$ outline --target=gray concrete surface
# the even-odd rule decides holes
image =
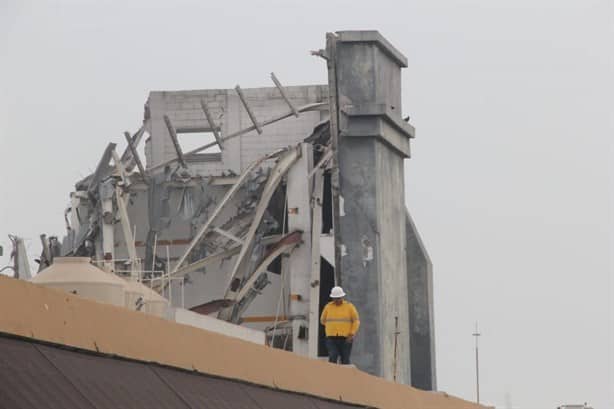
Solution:
[[[337,103],[339,111],[338,161],[339,165],[339,217],[336,238],[341,241],[342,256],[339,276],[352,301],[359,305],[362,328],[354,344],[353,361],[358,367],[371,373],[403,383],[410,383],[409,319],[405,243],[405,217],[403,160],[409,156],[409,139],[413,134],[413,129],[401,120],[401,67],[406,66],[406,59],[377,32],[342,32],[337,35],[336,50],[329,50],[329,54],[334,53],[336,68]]]
[[[136,257],[144,261],[145,270],[171,271],[177,262],[195,262],[242,245],[241,263],[235,267],[236,253],[196,269],[165,287],[163,295],[171,299],[171,305],[188,308],[228,297],[231,285],[248,285],[245,279],[258,266],[265,254],[264,236],[295,230],[303,231],[302,242],[281,264],[286,277],[268,271],[269,284],[257,289],[259,296],[240,305],[245,325],[262,330],[282,320],[290,323],[283,329],[283,347],[308,356],[309,337],[318,338],[317,330],[307,335],[308,316],[317,316],[317,300],[311,303],[310,296],[319,293],[319,280],[312,280],[311,228],[313,148],[327,149],[329,132],[315,132],[316,138],[308,138],[329,112],[326,103],[297,117],[283,115],[290,110],[288,101],[296,107],[329,101],[330,84],[285,87],[288,102],[275,87],[242,89],[241,97],[232,89],[172,91],[152,91],[146,103],[143,122],[147,179],[137,172],[128,174],[126,223],[134,227]],[[387,379],[431,389],[435,384],[430,266],[422,248],[415,250],[416,229],[406,227],[404,160],[409,157],[414,128],[401,118],[401,68],[407,65],[406,58],[375,31],[337,32],[335,52],[328,55],[336,61],[334,104],[339,122],[338,149],[339,201],[335,223],[335,246],[341,250],[336,276],[358,308],[363,322],[354,347],[353,360],[358,368]],[[106,198],[109,216],[113,209],[113,197],[85,195],[86,190],[103,182],[117,187],[121,180],[109,169],[80,181],[71,211],[74,216],[70,232],[76,237],[87,236],[95,248],[67,241],[67,252],[101,258],[103,253],[112,255],[109,268],[121,274],[129,255],[118,217],[100,218],[98,201]],[[301,158],[283,171],[275,166],[275,158],[260,162],[230,200],[222,198],[249,164],[277,150],[305,141]],[[212,132],[216,128],[224,138],[253,125],[254,116],[259,123],[280,116],[286,119],[223,141],[222,146],[196,154],[185,153],[214,140]],[[212,227],[202,238],[196,234],[212,214],[216,214]],[[186,146],[190,134],[196,134],[197,146]],[[277,182],[266,190],[267,180],[275,175]],[[213,124],[206,118],[203,100]],[[103,168],[110,167],[104,155]],[[96,233],[101,225],[105,234]],[[223,202],[219,214],[215,209]],[[180,163],[172,162],[181,155]]]
[[[409,303],[409,328],[411,373],[411,385],[424,390],[437,390],[435,349],[433,283],[433,265],[409,212],[406,210],[406,245],[407,267],[407,279]]]

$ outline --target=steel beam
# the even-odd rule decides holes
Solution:
[[[187,168],[187,164],[186,164],[182,150],[178,140],[177,134],[175,129],[171,122],[170,118],[166,115],[163,117],[175,150],[177,155],[177,159],[183,168]]]
[[[134,153],[130,148],[130,143],[124,151],[121,157],[121,160],[124,166],[127,171],[131,171],[136,163]],[[135,150],[139,145],[141,141],[145,131],[147,122],[146,121],[132,137],[128,132],[126,132],[130,138],[131,144]]]
[[[214,228],[213,231],[239,244],[244,244],[244,242],[243,240],[224,230],[220,228]]]
[[[239,253],[242,246],[238,245],[229,249],[215,253],[176,270],[171,276],[171,278],[187,274],[204,268],[216,262],[220,262]],[[273,236],[268,236],[262,239],[262,244],[267,245],[275,242],[280,239],[280,235],[271,235]]]
[[[297,118],[299,117],[299,113],[286,94],[284,89],[283,87],[273,72],[271,72],[271,78],[278,90],[279,90],[282,97],[285,101],[291,110]]]
[[[235,89],[243,105],[247,112],[249,117],[253,124],[258,134],[262,134],[262,128],[256,117],[248,103],[246,98],[241,89],[239,85],[238,84],[235,88]]]
[[[215,123],[204,98],[200,98],[200,104],[215,138],[216,142],[219,146],[221,151],[224,149],[222,139],[219,133],[218,127]]]
[[[290,253],[301,243],[302,233],[298,231],[286,235],[274,249],[267,254],[254,271],[247,279],[237,294],[235,298],[236,301],[231,321],[236,323],[240,322],[241,314],[250,305],[241,302],[249,293],[250,291],[254,291],[253,287],[256,282],[260,279],[260,275],[265,272],[271,262],[281,254]]]
[[[262,218],[272,196],[285,174],[301,155],[300,145],[289,149],[279,160],[271,172],[260,197],[260,200],[257,206],[253,220],[247,233],[244,239],[245,243],[242,247],[233,269],[229,276],[226,288],[226,292],[224,298],[236,299],[236,292],[231,290],[231,285],[233,281],[239,274],[245,270],[245,267],[251,256],[253,248],[255,234],[260,224]],[[226,319],[230,319],[230,311],[227,309],[221,311],[218,317]]]
[[[142,162],[131,137],[130,136],[129,132],[123,132],[127,143],[128,149],[132,155],[132,159],[136,165],[145,183],[149,185],[149,180]],[[126,164],[126,170],[128,170],[128,166]]]
[[[224,142],[229,140],[256,130],[256,126],[252,125],[221,138],[221,141]],[[305,112],[321,110],[329,105],[326,103],[319,102],[317,103],[312,103],[302,106],[297,109],[300,112]],[[262,122],[261,127],[267,126],[293,116],[295,114],[291,111],[276,116]],[[212,142],[196,148],[185,153],[184,156],[187,156],[195,154],[214,146],[218,144],[217,140],[216,142]],[[150,173],[178,161],[178,158],[173,158],[151,167],[146,170]]]
[[[254,271],[249,277],[238,292],[236,298],[239,301],[245,294],[251,284],[254,280],[253,278],[262,272],[264,272],[277,256],[288,252],[301,243],[302,237],[302,232],[298,231],[295,231],[288,234],[281,239],[273,249],[269,251]]]
[[[136,249],[133,235],[127,210],[126,204],[123,198],[123,192],[120,187],[116,186],[115,192],[115,196],[120,218],[120,222],[123,234],[131,265],[131,279],[137,279],[137,271],[140,269],[138,265]]]
[[[175,266],[170,274],[173,275],[180,269],[194,248],[204,236],[206,232],[210,229],[213,222],[221,212],[226,204],[231,200],[252,171],[264,161],[275,157],[286,150],[284,149],[280,149],[265,156],[255,161],[242,173],[237,182],[226,193],[222,200],[218,204],[207,221],[199,230],[191,242],[188,247]]]
[[[114,163],[116,170],[124,186],[128,186],[130,183],[126,175],[126,172],[120,158],[115,149],[113,149],[111,153]]]
[[[322,168],[314,168],[315,171],[311,204],[312,209],[311,250],[311,269],[310,282],[309,305],[308,357],[312,358],[317,358],[318,354],[319,334],[319,320],[320,276],[321,268],[320,241],[322,226],[322,213],[324,172]]]
[[[117,145],[113,143],[109,143],[106,148],[93,174],[88,187],[88,192],[92,193],[98,189],[98,185],[102,179],[106,176],[109,171],[110,166],[109,163],[112,157],[112,153],[116,146]]]

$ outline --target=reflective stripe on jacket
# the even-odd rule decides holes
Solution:
[[[360,325],[359,316],[357,311],[353,304],[344,300],[341,305],[337,306],[334,302],[329,302],[324,308],[322,312],[320,321],[325,327],[326,336],[342,336],[346,337],[350,335],[355,335]]]

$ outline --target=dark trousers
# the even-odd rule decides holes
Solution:
[[[341,364],[350,364],[350,357],[352,346],[352,342],[347,342],[345,337],[326,337],[326,345],[329,357],[329,362],[334,363],[338,363],[339,356],[341,359]]]

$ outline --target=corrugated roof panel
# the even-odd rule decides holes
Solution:
[[[157,367],[150,365],[166,382],[173,389],[192,407],[196,408],[219,409],[285,409],[289,408],[306,409],[347,409],[355,406],[327,401],[299,394],[295,394],[223,379],[161,367]]]
[[[15,409],[37,409],[41,408],[58,409],[69,409],[92,408],[91,404],[84,398],[66,378],[62,376],[50,362],[36,349],[41,346],[13,339],[0,337],[0,407]]]
[[[39,344],[23,339],[7,338],[0,335],[0,408],[21,409],[47,408],[56,409],[90,408],[97,409],[149,408],[196,409],[341,409],[355,406],[331,402],[309,396],[262,387],[161,366],[152,364],[131,361]]]
[[[312,401],[317,409],[346,409],[354,407],[358,407],[363,408],[366,406],[358,406],[335,402],[322,399],[315,398],[311,398]]]
[[[221,409],[249,409],[260,408],[255,403],[240,386],[240,382],[229,381],[201,375],[160,367],[151,367],[167,382],[167,384],[172,388],[193,408]]]
[[[242,387],[255,402],[257,402],[258,406],[263,408],[272,409],[302,408],[309,409],[318,409],[312,402],[310,398],[304,395],[299,395],[281,391],[275,391],[257,386],[247,385],[242,385]]]
[[[111,359],[84,353],[77,353],[66,350],[44,346],[38,347],[74,386],[94,404],[97,409],[138,408],[167,408],[171,409],[190,408],[175,395],[153,371],[144,364],[117,359]]]

